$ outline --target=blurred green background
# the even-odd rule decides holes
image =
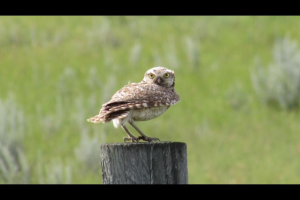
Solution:
[[[163,66],[175,71],[176,79],[175,89],[181,98],[181,102],[172,107],[160,117],[150,121],[138,123],[138,127],[151,137],[158,137],[162,141],[178,141],[187,143],[189,184],[244,183],[299,183],[300,175],[300,130],[298,102],[297,98],[289,108],[283,103],[294,97],[291,90],[298,92],[298,82],[300,78],[298,61],[299,53],[297,47],[300,31],[300,17],[296,16],[0,16],[0,183],[84,183],[95,184],[102,183],[100,166],[99,149],[100,144],[123,142],[123,137],[127,135],[121,128],[115,129],[111,122],[107,124],[89,124],[86,119],[98,114],[102,104],[109,100],[114,93],[129,82],[140,82],[147,70],[155,66]],[[278,62],[283,62],[282,69],[293,69],[294,79],[288,77],[286,87],[280,86],[282,72],[274,69],[278,69]],[[297,60],[291,64],[287,64],[293,59]],[[280,55],[288,55],[281,59]]]

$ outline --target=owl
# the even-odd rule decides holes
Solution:
[[[168,110],[170,106],[174,105],[180,101],[180,97],[176,92],[174,88],[175,84],[175,75],[173,71],[163,67],[155,67],[150,69],[146,72],[142,81],[138,83],[131,83],[125,86],[114,94],[109,102],[103,104],[99,114],[86,120],[89,122],[96,123],[113,121],[115,127],[121,126],[128,135],[129,136],[124,138],[124,142],[128,141],[135,142],[142,140],[150,142],[160,140],[157,138],[149,137],[142,132],[135,124],[135,122],[153,119],[161,115]],[[139,138],[133,135],[126,126],[127,122],[140,134]]]

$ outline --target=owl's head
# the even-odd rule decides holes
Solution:
[[[150,69],[145,73],[143,81],[147,83],[150,83],[162,86],[163,87],[170,88],[174,88],[175,84],[175,76],[174,71],[168,69],[163,67],[155,67]]]

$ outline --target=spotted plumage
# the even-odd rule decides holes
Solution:
[[[146,72],[143,79],[140,83],[132,83],[125,86],[114,94],[109,102],[103,104],[99,114],[87,120],[90,122],[97,123],[101,122],[105,123],[112,120],[114,125],[116,128],[120,125],[126,131],[130,138],[124,138],[124,141],[138,141],[142,139],[149,142],[158,140],[158,138],[150,138],[137,128],[133,121],[146,121],[157,117],[164,113],[170,106],[174,105],[180,101],[180,96],[176,93],[174,88],[175,84],[175,75],[173,71],[163,67],[154,67]],[[135,128],[139,132],[141,136],[137,138],[133,135],[130,132],[125,125],[127,122]]]

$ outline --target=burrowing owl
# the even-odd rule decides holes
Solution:
[[[109,102],[103,104],[99,114],[87,120],[90,122],[97,123],[101,122],[105,123],[113,120],[113,123],[116,128],[120,125],[126,132],[130,136],[124,138],[124,141],[128,141],[137,142],[141,139],[149,142],[159,140],[158,138],[152,138],[145,135],[134,123],[136,121],[146,121],[157,117],[164,113],[171,105],[174,105],[180,101],[180,96],[174,91],[175,81],[175,75],[173,71],[163,67],[154,67],[146,72],[143,79],[140,83],[132,83],[125,86],[114,94]],[[130,132],[125,125],[127,122],[136,129],[141,136],[137,137],[130,133]]]

